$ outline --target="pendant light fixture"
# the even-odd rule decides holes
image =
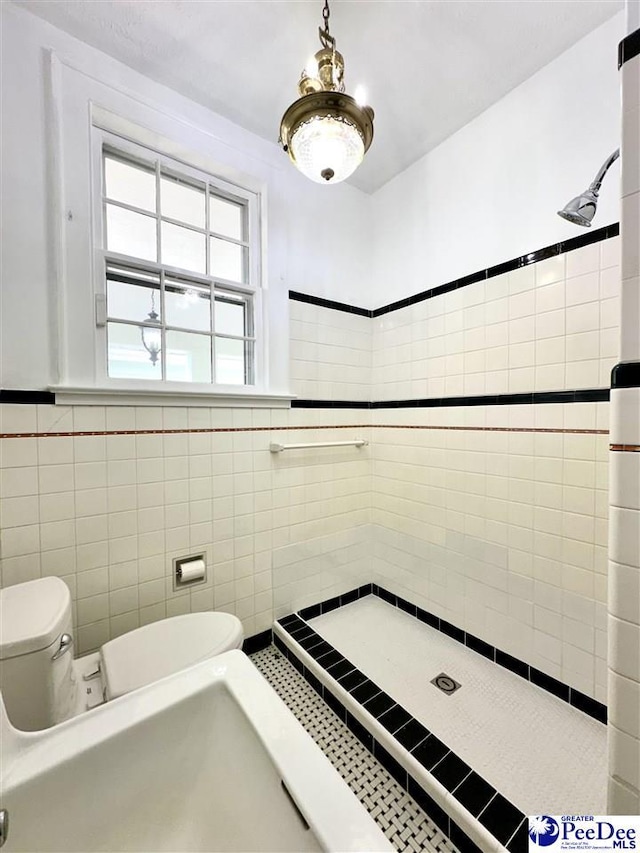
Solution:
[[[157,362],[161,349],[162,336],[159,322],[159,316],[155,310],[155,290],[151,291],[151,309],[144,321],[147,324],[155,324],[155,327],[147,325],[141,327],[141,337],[143,345],[149,354],[149,359],[154,366]]]
[[[329,0],[325,0],[323,11],[324,27],[318,28],[321,47],[303,73],[297,87],[301,97],[286,110],[280,125],[280,142],[296,167],[306,176],[317,183],[337,183],[349,177],[359,165],[372,142],[374,113],[371,107],[362,105],[353,97],[345,93],[343,56],[336,50],[334,37],[329,34]]]

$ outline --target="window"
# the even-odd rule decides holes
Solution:
[[[102,131],[99,138],[102,184],[97,254],[99,276],[104,285],[96,311],[106,376],[111,380],[141,380],[153,383],[189,383],[201,386],[254,386],[256,369],[256,327],[260,246],[256,194]]]

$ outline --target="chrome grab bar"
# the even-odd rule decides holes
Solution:
[[[368,441],[363,439],[356,439],[347,441],[323,442],[304,443],[294,444],[284,444],[273,442],[268,446],[271,453],[278,453],[286,450],[301,449],[310,449],[332,447],[345,447],[349,446],[360,447],[368,445]]]

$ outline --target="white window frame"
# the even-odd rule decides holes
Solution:
[[[281,207],[277,188],[278,168],[255,148],[250,136],[204,108],[177,96],[168,97],[165,89],[140,76],[123,81],[122,75],[107,64],[97,76],[95,67],[46,50],[47,75],[49,206],[51,229],[51,259],[49,289],[49,390],[55,393],[59,404],[126,406],[191,406],[289,409],[291,398],[288,353],[288,302],[286,286],[286,240],[283,228],[267,229],[268,193],[275,192],[275,208]],[[94,249],[97,224],[95,184],[102,167],[96,170],[94,136],[103,130],[227,183],[237,196],[239,189],[255,194],[260,248],[255,260],[259,271],[255,287],[254,318],[256,339],[254,384],[227,386],[106,378],[106,352],[97,340],[95,295],[104,296],[105,281],[103,268],[96,273]]]
[[[136,142],[93,125],[92,130],[92,206],[94,258],[94,297],[96,305],[96,380],[103,388],[138,390],[145,392],[210,393],[232,395],[260,388],[264,370],[264,346],[261,275],[260,199],[257,193],[227,181],[141,143]],[[118,379],[108,376],[107,341],[106,271],[107,262],[183,277],[211,287],[211,299],[213,305],[216,284],[222,290],[248,297],[251,314],[252,347],[251,382],[242,385],[236,384],[181,382],[163,379],[153,380]],[[241,242],[247,249],[246,282],[239,283],[170,266],[161,262],[148,261],[107,250],[106,231],[104,173],[104,150],[112,152],[117,156],[155,168],[157,183],[161,171],[216,188],[218,197],[242,200],[246,205],[246,240]],[[165,219],[157,210],[152,216],[157,220]],[[205,242],[208,259],[209,245],[208,238]],[[129,209],[128,205],[118,202],[119,206]],[[215,343],[215,330],[210,335]]]

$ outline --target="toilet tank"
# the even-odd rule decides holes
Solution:
[[[75,709],[76,683],[73,667],[71,600],[69,589],[63,581],[56,577],[47,577],[0,589],[0,688],[10,721],[18,729],[29,731],[47,728],[70,717]]]

